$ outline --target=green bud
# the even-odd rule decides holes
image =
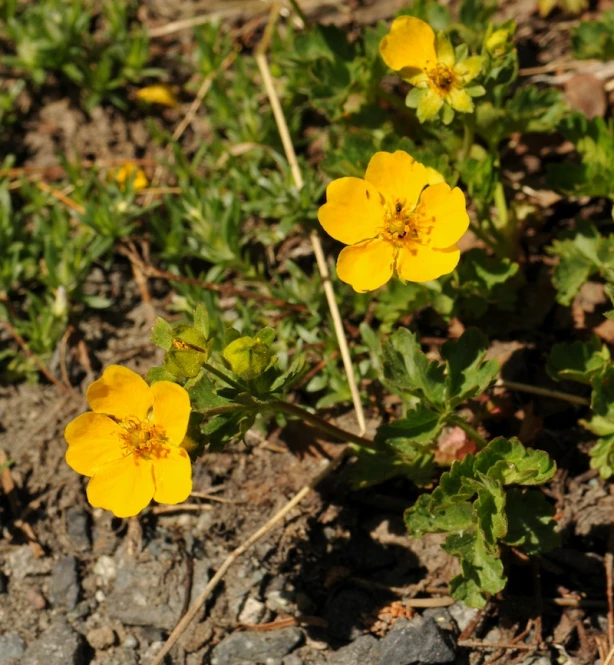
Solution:
[[[245,337],[241,337],[231,342],[224,350],[222,355],[229,364],[231,369],[236,375],[245,380],[251,380],[263,374],[268,368],[275,357],[266,342],[258,338]]]
[[[208,358],[212,342],[208,342],[202,332],[193,326],[182,324],[173,329],[171,346],[165,356],[164,363],[166,370],[175,376],[192,377],[196,376]]]
[[[512,33],[509,29],[498,29],[489,36],[485,41],[485,45],[488,52],[495,58],[499,58],[507,54],[513,46]]]

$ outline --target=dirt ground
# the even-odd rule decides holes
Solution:
[[[84,389],[106,364],[118,362],[142,373],[161,360],[147,338],[153,315],[168,316],[170,289],[166,282],[151,280],[152,305],[144,304],[127,260],[118,256],[115,265],[90,277],[92,291],[115,298],[115,317],[84,321],[80,332],[92,370],[87,373],[74,352],[66,361],[72,391],[49,385],[0,385],[0,449],[14,464],[2,474],[4,492],[0,496],[0,664],[148,665],[189,606],[227,556],[317,474],[340,447],[304,427],[251,433],[246,444],[203,457],[194,467],[194,495],[187,505],[170,511],[153,506],[136,519],[120,520],[87,504],[84,480],[65,465],[64,425],[85,409]],[[416,662],[526,663],[595,663],[598,642],[607,629],[606,568],[611,549],[614,497],[576,449],[576,441],[592,442],[583,429],[569,427],[577,421],[575,408],[537,399],[531,407],[520,398],[506,398],[510,422],[523,418],[527,443],[559,451],[574,443],[553,483],[545,490],[557,505],[564,546],[531,564],[512,551],[509,555],[510,584],[481,613],[447,602],[446,584],[456,571],[456,562],[441,550],[439,537],[408,538],[401,517],[416,495],[416,489],[402,479],[360,492],[349,490],[347,464],[304,500],[281,524],[237,562],[166,659],[176,665],[262,663],[273,665],[372,664],[380,658],[365,656],[378,639],[382,644],[394,622],[415,621],[420,614],[435,621],[443,644],[454,643],[455,660],[422,659]],[[11,139],[23,166],[56,166],[60,154],[76,154],[85,159],[138,158],[155,160],[157,156],[139,117],[127,121],[111,107],[95,109],[89,117],[50,90],[45,98],[32,101],[28,119]],[[252,11],[255,2],[151,2],[143,4],[142,20],[153,28],[202,12],[218,12],[233,22]],[[529,67],[557,57],[562,38],[555,37],[534,63],[529,38],[549,27],[532,16],[533,2],[521,0],[508,6],[519,22],[520,53]],[[508,361],[508,378],[525,379],[526,367],[539,351],[527,344],[493,341],[495,352]],[[356,16],[364,23],[391,16],[404,2],[388,0],[362,4]],[[348,13],[330,3],[304,1],[304,9],[320,21],[348,22]],[[586,329],[592,326],[590,292],[575,308]],[[354,427],[352,412],[329,414],[350,429]],[[49,369],[58,374],[62,363],[60,348]],[[242,656],[241,647],[255,654],[256,644],[262,651],[252,660]],[[574,101],[579,106],[592,103],[590,94]],[[528,169],[528,158],[519,153],[519,168]],[[371,429],[377,425],[378,413],[372,413]],[[551,323],[563,328],[569,321]]]

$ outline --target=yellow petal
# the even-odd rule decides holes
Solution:
[[[438,249],[445,249],[456,243],[468,229],[470,219],[467,213],[465,196],[459,188],[451,189],[445,182],[428,187],[423,193],[420,200],[420,210],[425,216],[434,218],[434,225],[428,236],[431,242],[431,246]]]
[[[414,282],[424,282],[436,279],[441,276],[452,272],[458,263],[460,256],[458,248],[454,246],[441,250],[435,249],[417,243],[410,245],[406,245],[401,248],[397,257],[396,270],[398,275],[402,280]]]
[[[365,180],[372,184],[383,194],[390,205],[394,205],[398,201],[408,207],[415,207],[421,192],[428,183],[427,169],[407,153],[403,151],[397,151],[393,153],[378,152],[370,160],[365,176]]]
[[[484,58],[480,56],[472,56],[457,64],[454,68],[454,72],[461,78],[463,85],[465,85],[479,75],[483,66]]]
[[[339,255],[337,263],[337,273],[340,279],[349,284],[358,292],[365,292],[374,290],[385,284],[392,277],[395,249],[393,244],[386,240],[378,238],[344,248]]]
[[[153,469],[155,489],[153,498],[159,503],[176,504],[186,500],[192,490],[192,472],[190,459],[186,451],[182,448],[176,448],[171,446],[167,456],[153,460]]]
[[[122,189],[124,189],[126,181],[133,177],[132,186],[134,191],[138,191],[147,187],[148,181],[144,171],[135,164],[131,162],[128,162],[118,169],[110,171],[110,176],[115,179]]]
[[[166,436],[174,446],[179,446],[185,436],[191,411],[190,399],[186,390],[180,385],[167,381],[158,381],[152,385],[150,389],[153,396],[153,422],[164,430]]]
[[[435,169],[431,167],[426,167],[427,181],[428,185],[433,185],[445,182],[445,178],[440,172]]]
[[[88,484],[87,491],[88,500],[92,506],[103,508],[112,512],[118,517],[128,517],[136,515],[148,505],[154,494],[153,466],[152,462],[132,455],[130,455],[120,460],[108,463],[98,469]]]
[[[436,46],[436,52],[439,63],[448,67],[453,67],[455,63],[455,54],[451,43],[447,36],[442,32],[437,33]]]
[[[149,387],[142,377],[127,368],[116,365],[111,365],[105,369],[101,378],[91,384],[87,390],[86,397],[91,407],[95,412],[107,414],[121,420],[131,417],[135,417],[144,420],[153,403],[153,398]]]
[[[135,97],[140,100],[150,104],[156,104],[173,108],[178,106],[177,100],[171,88],[165,84],[156,84],[144,87],[136,91]]]
[[[473,112],[474,107],[473,100],[464,89],[452,88],[448,94],[447,98],[450,105],[457,111],[467,113]]]
[[[106,415],[90,412],[79,416],[68,424],[65,430],[64,435],[69,447],[66,453],[67,464],[76,472],[87,476],[92,476],[98,468],[109,462],[121,459],[124,454],[121,446],[122,442],[121,435],[123,431],[121,427]]]
[[[380,194],[374,186],[359,178],[351,177],[344,177],[333,181],[328,185],[326,193],[327,203],[320,207],[318,214],[318,219],[326,232],[337,240],[346,244],[353,244],[376,236],[383,224],[384,211],[382,206]]]
[[[384,61],[391,69],[402,72],[403,69],[415,69],[422,70],[434,66],[437,62],[437,57],[435,49],[435,35],[431,27],[423,21],[414,17],[402,16],[394,20],[389,33],[380,42],[380,53]]]
[[[429,88],[421,97],[417,109],[417,115],[420,122],[434,118],[442,107],[443,103],[443,98],[433,90]]]

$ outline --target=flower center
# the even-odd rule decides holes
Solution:
[[[385,239],[390,241],[399,246],[405,244],[418,243],[427,246],[430,242],[430,236],[435,221],[433,217],[425,214],[424,206],[420,204],[413,208],[400,200],[396,200],[393,205],[389,207],[385,214],[383,235]]]
[[[449,67],[440,63],[439,62],[436,66],[427,71],[432,86],[439,92],[445,94],[449,93],[451,89],[458,86],[457,77],[453,70]]]
[[[164,431],[158,426],[147,422],[143,422],[137,418],[131,418],[120,423],[125,430],[121,436],[123,442],[122,447],[126,455],[133,455],[138,458],[146,459],[159,458],[165,456],[168,448],[168,443]]]

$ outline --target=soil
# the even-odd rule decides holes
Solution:
[[[113,266],[89,276],[90,291],[117,299],[113,321],[96,316],[81,322],[64,363],[60,348],[49,369],[59,377],[63,364],[72,387],[69,391],[44,383],[0,386],[0,449],[13,464],[2,472],[4,492],[0,496],[0,665],[39,663],[147,665],[227,555],[270,518],[339,451],[339,446],[302,427],[250,433],[246,444],[203,457],[194,467],[194,491],[203,495],[168,513],[153,506],[137,519],[120,520],[87,504],[84,480],[65,465],[64,425],[85,409],[84,389],[106,364],[117,362],[143,373],[161,360],[147,339],[153,316],[169,316],[170,286],[162,280],[149,280],[152,303],[145,303],[126,259],[118,255]],[[232,635],[267,636],[268,665],[370,662],[343,650],[371,635],[381,641],[395,622],[411,621],[428,606],[440,629],[455,638],[463,631],[455,662],[540,663],[561,662],[594,663],[607,626],[605,565],[611,545],[614,495],[588,468],[586,450],[591,441],[577,423],[578,408],[547,400],[504,395],[494,398],[501,415],[484,424],[496,431],[522,432],[523,442],[554,452],[563,462],[554,482],[544,490],[556,503],[564,546],[532,564],[513,551],[508,552],[510,580],[507,589],[478,614],[456,604],[449,611],[437,607],[458,564],[440,549],[440,537],[408,538],[401,517],[418,492],[406,481],[392,481],[362,493],[349,489],[347,465],[314,491],[275,529],[237,562],[166,659],[170,664],[237,663],[216,648]],[[25,99],[27,120],[16,127],[11,143],[19,146],[17,166],[56,167],[60,154],[95,160],[139,158],[154,163],[158,156],[140,117],[127,118],[112,107],[99,107],[88,117],[69,100],[49,90],[39,99]],[[518,21],[522,67],[536,66],[558,57],[568,48],[564,22],[559,16],[548,22],[536,19],[532,2],[522,1],[504,10]],[[166,2],[144,2],[141,19],[153,28],[203,12],[223,12],[227,20],[240,24],[254,3]],[[490,352],[504,363],[504,377],[543,384],[541,348],[519,334],[519,340],[495,339]],[[306,11],[320,20],[341,23],[389,18],[404,2],[349,2],[356,12],[354,19],[332,2],[304,2]],[[602,309],[598,284],[596,298],[589,285],[576,301],[572,323],[561,310],[550,314],[548,334],[571,327],[578,336],[593,329]],[[518,169],[529,177],[542,169],[527,157],[537,152],[522,139],[517,146]],[[547,272],[536,270],[533,298],[550,288]],[[344,427],[357,429],[351,412],[328,414]],[[485,643],[508,644],[523,634],[523,650],[489,648]],[[158,43],[179,49],[189,37],[185,34]],[[181,111],[168,111],[164,117],[170,132],[180,118]],[[557,214],[555,197],[544,204],[552,218]],[[551,35],[546,49],[535,46],[547,31]],[[375,410],[370,414],[372,430],[382,416]],[[601,336],[612,343],[611,329],[602,327]],[[525,321],[514,330],[525,330],[536,322]],[[560,209],[558,221],[574,214]],[[266,632],[251,627],[270,623]]]

